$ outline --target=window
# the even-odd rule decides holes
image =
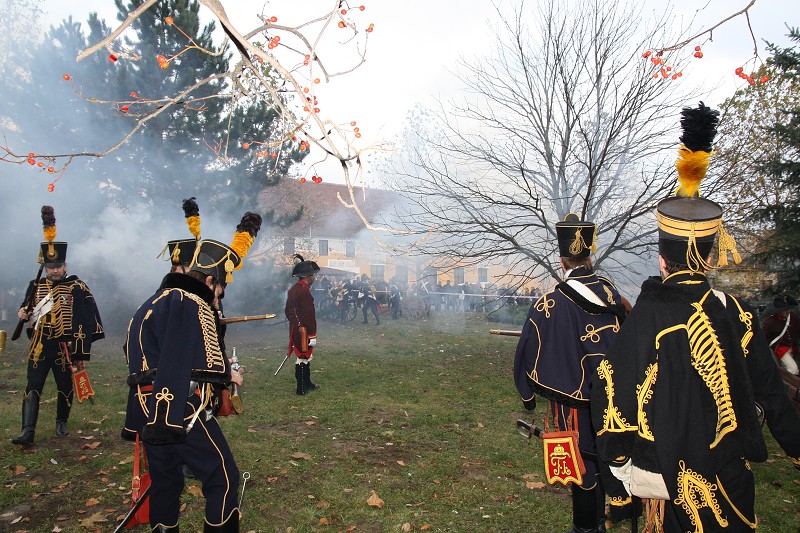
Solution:
[[[288,238],[284,238],[284,244],[283,242],[284,249],[284,253],[288,255],[291,254],[295,253],[295,245],[294,238],[292,237],[286,237]]]
[[[482,267],[480,267],[476,270],[478,270],[478,282],[481,283],[487,283],[488,281],[488,268]]]
[[[385,264],[371,264],[371,272],[370,277],[373,282],[379,280],[383,281],[385,276]]]
[[[394,278],[395,278],[397,283],[408,284],[408,267],[405,265],[397,265]]]
[[[354,258],[356,256],[356,252],[355,241],[346,241],[346,257],[350,258]]]
[[[328,240],[324,239],[320,239],[319,242],[319,256],[327,256],[329,255],[328,244]]]
[[[458,267],[454,269],[454,284],[456,285],[463,284],[465,281],[465,271],[463,267]]]

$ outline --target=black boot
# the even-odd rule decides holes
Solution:
[[[310,363],[307,364],[303,365],[300,365],[304,367],[303,373],[304,383],[304,387],[307,392],[318,390],[319,386],[311,382],[310,378],[311,372]]]
[[[563,533],[602,533],[605,529],[604,524],[600,523],[597,508],[597,485],[594,489],[585,490],[573,484],[571,486],[572,494],[573,528]]]
[[[33,446],[35,437],[35,429],[38,417],[40,397],[37,391],[33,390],[28,392],[23,400],[22,407],[22,429],[21,434],[12,440],[12,443],[27,446]]]
[[[58,393],[57,398],[56,435],[59,437],[66,437],[69,433],[67,423],[69,417],[74,391],[70,391],[67,396]]]
[[[204,524],[204,533],[239,533],[240,529],[239,526],[240,518],[240,514],[237,509],[225,522],[219,525],[215,526],[210,525],[207,523]]]
[[[158,525],[160,526],[157,526],[152,529],[152,533],[179,533],[179,529],[178,525],[171,527],[167,527],[162,525]]]
[[[305,395],[307,391],[305,387],[305,382],[302,367],[308,366],[304,364],[295,364],[295,377],[297,382],[296,395]]]

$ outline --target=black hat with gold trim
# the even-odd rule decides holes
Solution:
[[[719,204],[699,196],[699,185],[706,174],[713,148],[713,143],[719,118],[719,112],[711,109],[701,102],[697,108],[683,108],[681,115],[681,124],[683,131],[678,159],[676,163],[679,185],[674,196],[660,201],[657,206],[657,216],[659,231],[659,253],[664,259],[687,267],[692,272],[704,271],[714,268],[707,260],[713,248],[715,237],[718,238],[718,266],[727,266],[727,252],[730,250],[737,265],[741,260],[734,240],[724,229],[722,223],[722,209]]]
[[[197,243],[200,238],[200,224],[199,207],[194,196],[192,198],[183,200],[182,206],[184,211],[186,222],[190,231],[194,237],[193,239],[180,239],[170,240],[158,256],[161,257],[167,252],[170,260],[174,267],[182,265],[187,266],[190,264],[194,255]]]
[[[224,286],[233,281],[232,272],[241,268],[243,260],[253,243],[262,223],[261,215],[248,211],[242,218],[236,229],[232,242],[230,246],[214,240],[203,240],[199,241],[192,260],[189,266],[190,270],[201,272],[212,276]]]
[[[595,224],[591,222],[581,221],[576,213],[570,213],[565,216],[564,221],[556,223],[555,227],[558,241],[560,256],[563,257],[580,258],[587,257],[591,254],[596,252],[596,245],[595,241],[597,232],[597,228]]]
[[[41,213],[45,242],[40,243],[40,254],[39,261],[50,267],[59,266],[66,262],[68,244],[65,242],[56,242],[56,220],[53,206],[42,206]]]

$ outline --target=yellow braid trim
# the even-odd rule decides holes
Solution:
[[[230,246],[237,254],[241,260],[239,264],[235,269],[236,270],[242,267],[243,261],[254,241],[254,239],[248,232],[244,231],[245,232],[236,232]]]
[[[199,215],[192,215],[194,216],[187,217],[186,221],[190,231],[195,238],[199,240],[200,230],[200,219]]]
[[[683,146],[681,146],[676,164],[676,168],[678,173],[679,186],[676,192],[676,196],[692,197],[698,194],[700,182],[705,177],[712,153],[700,150],[694,152]]]
[[[56,226],[54,225],[50,226],[44,227],[44,239],[49,242],[52,242],[56,237]]]

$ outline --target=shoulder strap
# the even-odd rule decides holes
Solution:
[[[621,324],[625,319],[626,316],[624,306],[616,304],[610,306],[606,304],[586,286],[576,280],[569,279],[558,284],[556,288],[569,297],[582,309],[588,313],[595,314],[610,314],[615,315]]]
[[[783,337],[789,327],[791,314],[789,314],[786,319],[784,327],[780,334],[777,335],[774,339],[770,341],[769,346],[772,347],[779,340]]]

